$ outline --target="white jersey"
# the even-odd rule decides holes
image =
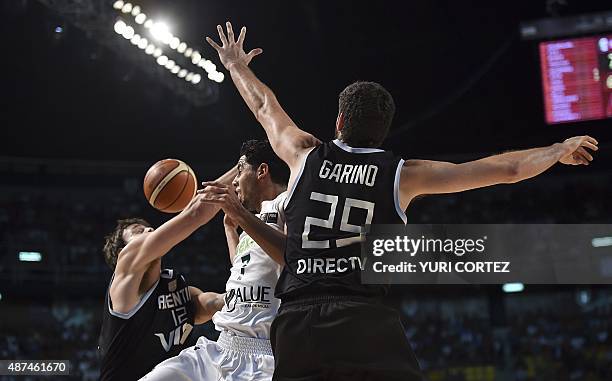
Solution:
[[[214,314],[212,319],[218,331],[228,331],[237,335],[265,339],[270,339],[270,326],[276,315],[281,301],[273,296],[275,287],[283,267],[270,258],[252,238],[243,232],[240,237],[231,269],[231,274],[226,284],[225,304],[221,310]],[[261,211],[258,217],[271,226],[283,232],[285,221],[283,207],[286,195],[284,191],[273,200],[262,202]]]

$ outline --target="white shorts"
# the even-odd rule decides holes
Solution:
[[[208,339],[203,336],[199,338],[195,346],[183,350],[179,355],[166,360],[157,365],[152,371],[141,379],[146,381],[177,380],[194,381],[198,380],[213,381],[272,380],[274,369],[274,360],[269,340],[237,336],[224,330],[216,342]]]

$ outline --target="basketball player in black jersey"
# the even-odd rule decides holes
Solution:
[[[201,324],[211,319],[212,315],[223,307],[223,295],[202,291],[194,287],[188,286],[183,276],[173,270],[167,269],[162,270],[160,259],[174,247],[215,216],[220,207],[203,202],[203,196],[197,194],[187,207],[179,214],[155,230],[143,219],[120,220],[115,230],[107,237],[104,252],[106,261],[114,271],[105,300],[102,326],[98,349],[102,358],[100,380],[137,380],[162,361],[177,354],[190,344],[188,340],[194,324]],[[238,171],[234,167],[216,181],[229,185]]]
[[[236,41],[229,21],[226,36],[221,26],[217,26],[222,46],[207,37],[248,106],[263,127],[274,150],[289,166],[291,173],[285,207],[287,238],[284,269],[276,288],[276,294],[283,302],[272,327],[271,338],[276,364],[274,380],[421,380],[423,376],[406,338],[397,313],[381,305],[378,299],[387,292],[385,286],[361,285],[359,232],[362,225],[406,223],[405,209],[417,195],[458,192],[503,183],[515,183],[538,175],[558,162],[571,165],[587,165],[593,158],[586,149],[597,150],[597,140],[587,136],[578,136],[550,146],[506,153],[460,164],[420,160],[405,160],[379,148],[389,131],[395,108],[392,97],[381,85],[371,82],[357,82],[346,87],[340,95],[335,140],[319,145],[317,139],[297,127],[280,105],[273,92],[258,79],[247,65],[262,49],[244,52],[243,45],[246,29],[242,29]]]

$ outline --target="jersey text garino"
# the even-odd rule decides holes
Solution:
[[[306,157],[300,173],[288,194],[285,206],[287,241],[285,256],[286,263],[276,288],[277,297],[289,299],[300,296],[341,295],[373,296],[383,294],[387,289],[383,286],[361,284],[361,271],[363,267],[360,256],[361,250],[360,246],[362,226],[370,224],[403,224],[407,221],[404,212],[400,209],[398,192],[400,176],[403,160],[390,152],[378,149],[350,147],[337,139],[314,148]]]

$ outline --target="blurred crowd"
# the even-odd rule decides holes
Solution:
[[[0,265],[2,318],[0,322],[0,359],[69,359],[72,365],[71,379],[97,380],[98,364],[96,350],[104,291],[111,275],[101,252],[105,235],[112,230],[118,218],[143,217],[157,227],[170,217],[152,209],[141,194],[138,180],[127,179],[116,186],[100,187],[95,184],[68,188],[46,184],[42,187],[26,186],[3,188],[0,197]],[[490,315],[486,291],[477,292],[471,296],[479,300],[472,311],[464,311],[465,303],[444,299],[424,293],[407,301],[396,295],[389,303],[400,307],[408,336],[423,368],[431,381],[567,381],[612,381],[612,314],[609,301],[598,308],[590,308],[595,298],[588,303],[578,304],[573,295],[542,309],[547,300],[558,299],[560,292],[553,289],[509,307],[502,322]],[[407,212],[410,223],[610,223],[612,218],[611,177],[598,179],[551,180],[487,189],[452,195],[427,196],[414,201]],[[205,290],[222,291],[229,272],[229,261],[220,215],[172,251],[164,260],[164,265],[185,273],[189,282]],[[41,263],[19,262],[19,251],[41,252]],[[194,332],[214,338],[216,334],[210,322]],[[612,289],[603,287],[598,297],[612,299]]]

